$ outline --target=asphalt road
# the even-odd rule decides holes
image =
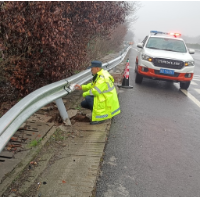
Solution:
[[[142,84],[135,84],[134,79],[135,74],[134,70],[136,51],[133,47],[129,54],[130,64],[130,85],[134,85],[134,89],[120,89],[119,98],[122,113],[113,118],[107,145],[105,151],[105,155],[101,171],[101,175],[97,183],[96,196],[119,197],[132,197],[136,196],[149,197],[175,197],[182,196],[180,197],[200,196],[200,108],[195,101],[181,91],[178,83],[173,83],[144,79]],[[196,62],[195,77],[188,91],[195,99],[200,101],[200,95],[198,92],[200,88],[200,53],[197,53],[193,56]]]

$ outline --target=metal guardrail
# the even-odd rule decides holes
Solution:
[[[21,100],[0,118],[0,152],[1,152],[10,139],[22,124],[33,114],[41,108],[55,100],[59,110],[61,116],[63,121],[68,120],[68,115],[64,106],[64,113],[63,110],[64,103],[63,105],[62,97],[72,92],[70,85],[75,83],[81,85],[92,79],[92,75],[90,69],[87,69],[77,74],[63,80],[44,86],[31,93],[25,97]],[[103,68],[109,71],[117,65],[122,62],[125,57],[131,46],[127,46],[124,50],[120,52],[120,56],[115,59],[103,64]]]

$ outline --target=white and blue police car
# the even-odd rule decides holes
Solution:
[[[143,78],[149,78],[158,80],[162,80],[176,82],[180,82],[180,88],[187,90],[193,77],[195,64],[193,59],[190,54],[194,54],[195,50],[187,48],[186,44],[182,38],[180,33],[168,33],[157,31],[151,31],[149,35],[145,37],[143,41],[137,44],[138,50],[138,54],[136,58],[135,71],[136,72],[135,81],[137,83],[142,83]]]

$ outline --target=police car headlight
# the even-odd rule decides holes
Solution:
[[[145,54],[142,54],[142,59],[144,60],[148,60],[146,61],[152,62],[153,60],[153,58]]]
[[[187,66],[194,66],[195,62],[193,61],[188,61],[187,63],[186,61],[184,65]]]

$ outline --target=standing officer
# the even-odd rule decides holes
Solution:
[[[109,119],[116,115],[120,113],[120,108],[117,93],[114,84],[114,79],[107,71],[102,68],[102,63],[99,61],[92,61],[91,64],[92,64],[88,69],[92,68],[91,69],[92,75],[94,76],[92,81],[93,82],[86,85],[75,85],[75,89],[81,90],[85,91],[83,93],[83,97],[85,97],[85,100],[81,102],[81,106],[84,108],[90,109],[92,112],[92,121],[89,123],[92,125],[99,124],[103,122],[104,120]]]

